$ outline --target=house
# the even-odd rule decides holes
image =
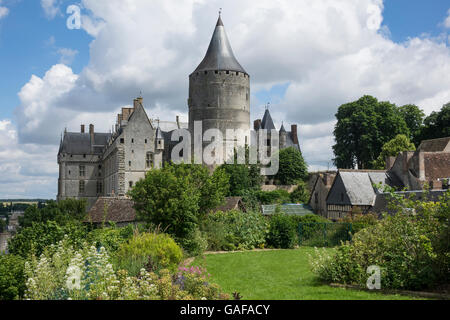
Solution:
[[[87,216],[84,222],[88,223],[92,223],[98,226],[105,225],[111,222],[116,224],[118,226],[125,226],[136,222],[136,212],[134,208],[134,204],[132,200],[124,197],[100,197],[94,204],[89,211]]]
[[[335,179],[338,171],[326,171],[324,172],[319,172],[311,174],[309,181],[310,190],[311,190],[310,194],[309,204],[314,212],[319,215],[326,218],[328,217],[327,210],[327,205],[326,201],[328,194]]]
[[[340,169],[331,187],[326,200],[327,208],[327,219],[338,220],[344,217],[349,213],[356,210],[362,213],[368,213],[375,204],[377,194],[382,193],[385,186],[398,186],[399,182],[396,178],[390,175],[385,170],[346,170]]]

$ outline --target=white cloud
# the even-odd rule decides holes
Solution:
[[[252,91],[288,83],[286,95],[270,109],[278,127],[284,119],[285,124],[298,123],[303,152],[312,168],[327,167],[332,155],[334,116],[339,105],[367,94],[398,104],[417,103],[428,113],[438,109],[450,99],[450,51],[446,43],[426,36],[410,39],[404,43],[396,43],[389,39],[389,30],[382,23],[383,4],[381,0],[316,1],[266,0],[231,0],[226,2],[198,0],[155,0],[151,1],[137,0],[82,0],[82,28],[94,38],[90,45],[90,61],[80,74],[74,74],[71,68],[60,64],[53,66],[43,77],[33,76],[18,94],[22,104],[17,110],[17,135],[21,143],[57,144],[60,132],[67,126],[71,130],[78,130],[81,121],[95,123],[97,129],[109,130],[118,108],[129,103],[142,90],[146,107],[150,114],[163,120],[172,120],[176,114],[187,115],[188,76],[204,57],[217,17],[217,8],[223,7],[223,19],[236,56],[251,76]],[[58,13],[58,1],[40,0],[49,17]],[[252,106],[252,117],[262,117],[264,107],[254,99]]]
[[[72,63],[75,58],[75,57],[79,52],[76,50],[71,49],[67,48],[60,48],[57,53],[61,55],[59,63],[67,65],[73,64]]]
[[[447,16],[445,20],[444,21],[444,25],[445,27],[450,29],[450,8],[447,12]]]
[[[0,6],[0,20],[7,16],[9,13],[9,9],[6,7],[4,7]]]
[[[52,19],[56,17],[57,15],[61,15],[61,12],[59,6],[61,5],[61,1],[59,0],[41,0],[41,5],[47,18]]]

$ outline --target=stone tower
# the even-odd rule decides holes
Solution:
[[[194,121],[202,121],[202,127],[203,133],[209,129],[215,128],[220,129],[225,139],[226,129],[243,129],[245,136],[240,138],[247,144],[250,144],[250,77],[234,56],[230,43],[227,37],[221,17],[219,16],[208,50],[202,62],[189,77],[189,130],[193,135],[194,131]]]

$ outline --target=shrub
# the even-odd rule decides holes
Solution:
[[[154,300],[165,299],[169,300],[218,299],[230,299],[227,295],[223,294],[218,286],[207,282],[204,271],[199,272],[195,269],[181,270],[175,274],[166,269],[159,270],[159,274],[141,269],[137,277],[129,276],[125,269],[115,272],[111,263],[109,255],[103,247],[99,249],[85,244],[82,250],[77,251],[68,244],[67,240],[63,240],[57,246],[53,246],[52,250],[46,250],[39,259],[34,256],[25,266],[27,278],[25,298],[33,300],[66,300],[70,299],[83,300]]]
[[[25,289],[25,278],[24,269],[25,261],[21,257],[13,255],[0,255],[0,300],[12,300],[20,298],[23,296]]]
[[[381,269],[381,284],[383,288],[418,290],[425,288],[448,283],[450,263],[449,254],[450,250],[448,228],[448,224],[450,213],[450,191],[437,203],[432,203],[403,199],[399,199],[396,215],[386,217],[378,223],[362,230],[354,235],[352,243],[347,243],[337,249],[334,255],[319,253],[317,258],[312,261],[313,269],[323,281],[358,284],[364,286],[367,279],[366,268],[371,265],[378,265]]]
[[[196,229],[196,230],[186,237],[185,238],[177,239],[177,241],[188,255],[191,256],[196,256],[200,255],[207,249],[208,245],[207,239],[206,239],[204,234],[198,229]]]
[[[296,227],[291,217],[283,213],[277,213],[270,217],[270,225],[268,234],[266,239],[267,245],[276,248],[281,248],[286,249],[293,248],[297,242],[297,236]]]
[[[182,250],[169,235],[165,234],[147,233],[136,235],[126,243],[122,244],[116,253],[114,254],[113,259],[116,269],[125,269],[130,275],[137,276],[142,268],[152,271],[157,271],[164,268],[175,271],[182,259]]]
[[[294,190],[290,195],[290,199],[292,203],[308,203],[310,196],[310,192],[307,187],[306,183],[302,181],[301,181],[297,183],[297,187]]]
[[[87,228],[78,222],[72,222],[62,226],[58,225],[55,221],[48,221],[44,223],[39,223],[33,222],[31,226],[29,227],[19,229],[19,231],[13,238],[9,240],[8,247],[10,254],[18,255],[26,259],[32,254],[38,255],[42,254],[45,248],[53,244],[56,244],[67,236],[68,240],[76,247],[80,247],[87,234]]]
[[[268,191],[258,191],[256,194],[258,200],[262,205],[281,204],[289,203],[291,201],[289,192],[285,190],[279,189],[280,190]]]
[[[347,223],[351,223],[352,225],[352,233],[355,234],[361,230],[370,226],[377,224],[379,220],[377,214],[372,213],[364,214],[356,212],[348,215],[340,220],[339,222]]]
[[[94,244],[97,248],[104,247],[109,253],[113,253],[117,251],[121,245],[125,243],[134,236],[135,228],[132,224],[127,226],[122,228],[118,228],[114,226],[106,228],[101,228],[92,230],[87,236],[87,241]]]
[[[267,229],[267,223],[265,219],[260,213],[251,211],[246,213],[236,210],[232,210],[227,212],[216,212],[209,215],[202,228],[205,232],[207,237],[209,250],[227,250],[225,251],[252,249],[264,246]]]

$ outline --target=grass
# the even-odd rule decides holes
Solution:
[[[375,292],[331,287],[325,284],[318,282],[315,276],[311,271],[308,259],[308,253],[314,255],[314,249],[310,247],[301,247],[300,249],[250,252],[237,252],[221,254],[209,254],[195,260],[192,264],[205,267],[212,276],[211,281],[220,285],[224,291],[228,293],[239,292],[245,300],[404,300],[417,299],[412,297],[393,294],[389,295]]]

